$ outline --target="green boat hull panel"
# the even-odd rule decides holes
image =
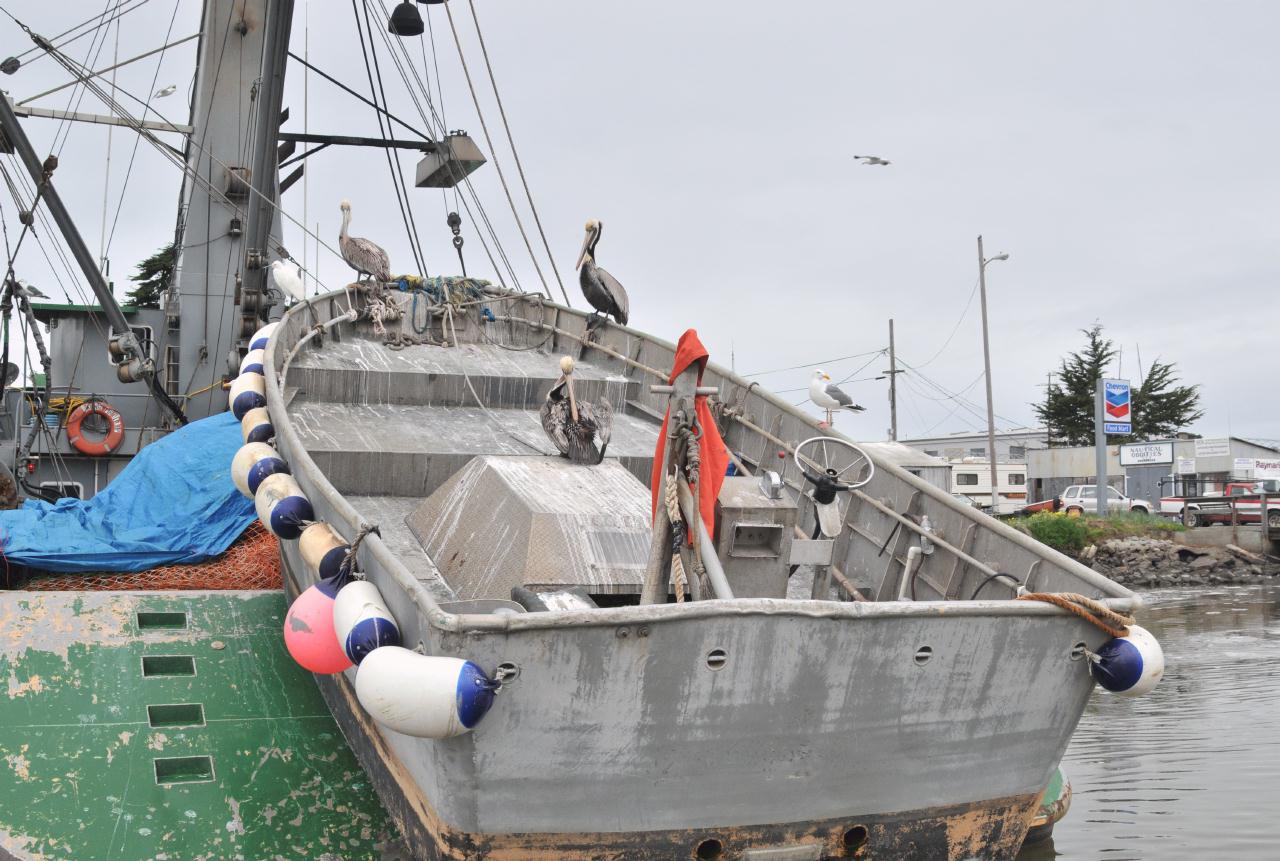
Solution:
[[[124,861],[144,859],[381,859],[396,835],[366,776],[347,747],[310,675],[290,660],[280,639],[286,602],[280,592],[123,593],[119,592],[0,592],[0,752],[0,857]]]

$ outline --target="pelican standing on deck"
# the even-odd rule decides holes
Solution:
[[[580,287],[589,304],[596,310],[597,314],[611,316],[621,325],[626,325],[629,317],[629,299],[623,286],[608,272],[595,264],[595,251],[602,232],[602,222],[592,218],[585,223],[586,235],[576,267],[580,269]]]
[[[851,397],[837,386],[831,382],[831,378],[822,369],[816,369],[812,377],[809,387],[810,400],[816,405],[826,410],[827,414],[827,425],[832,424],[834,410],[843,409],[855,412],[863,412],[865,408],[855,403]]]
[[[382,248],[368,239],[349,236],[348,231],[351,218],[351,203],[344,199],[340,205],[343,217],[339,240],[339,248],[344,260],[361,275],[383,283],[391,281],[391,276],[388,255]]]
[[[566,355],[560,361],[561,375],[548,393],[540,412],[540,420],[547,435],[563,456],[578,464],[594,465],[602,462],[611,436],[612,422],[612,410],[608,402],[603,399],[597,403],[577,402],[573,387],[574,360]]]

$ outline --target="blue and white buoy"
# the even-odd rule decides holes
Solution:
[[[460,658],[424,655],[399,646],[386,645],[375,649],[366,656],[358,668],[355,685],[357,697],[367,712],[381,724],[397,732],[416,737],[438,739],[453,737],[472,730],[490,709],[499,684],[488,677],[478,665]]]
[[[343,570],[350,547],[328,523],[318,522],[306,528],[299,540],[299,551],[308,569],[316,574],[322,579],[346,582],[345,578],[351,571]]]
[[[265,350],[268,342],[272,335],[279,326],[279,322],[273,322],[265,325],[256,331],[250,340],[249,347],[249,351],[258,350]]]
[[[289,467],[274,448],[263,442],[250,442],[240,448],[233,458],[231,472],[233,481],[242,494],[249,498],[254,498],[261,483],[267,476],[280,473],[286,474],[290,472]]]
[[[1126,696],[1137,696],[1148,693],[1155,688],[1164,674],[1165,664],[1162,648],[1154,636],[1144,628],[1136,625],[1128,625],[1128,637],[1111,639],[1098,649],[1096,656],[1090,663],[1090,672],[1099,685],[1112,692]]]
[[[260,520],[276,537],[288,540],[298,539],[303,529],[316,518],[310,501],[306,498],[296,480],[289,474],[277,473],[265,477],[260,483],[254,497],[256,510]]]
[[[265,378],[260,374],[249,373],[240,376],[231,384],[228,396],[229,407],[237,420],[242,420],[249,411],[258,408],[265,407],[267,402],[265,396]]]
[[[376,586],[367,580],[355,580],[342,587],[334,601],[334,627],[339,642],[352,662],[359,664],[376,648],[390,645],[401,646],[401,637],[397,624]]]
[[[268,410],[264,407],[258,407],[247,412],[241,421],[242,435],[245,443],[267,443],[276,435]]]
[[[251,349],[242,360],[239,370],[241,374],[250,373],[264,375],[264,351],[261,349]]]

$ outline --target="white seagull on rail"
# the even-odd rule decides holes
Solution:
[[[809,385],[810,400],[816,405],[830,412],[839,409],[844,409],[854,412],[863,412],[865,408],[855,403],[851,397],[837,386],[831,382],[831,378],[822,369],[816,369]]]
[[[870,166],[887,166],[891,164],[890,161],[874,155],[854,155],[854,158],[860,161],[863,165]]]

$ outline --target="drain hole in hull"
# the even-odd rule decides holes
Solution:
[[[698,861],[717,861],[723,857],[723,845],[718,839],[708,839],[701,842],[697,847],[695,851],[695,856]]]
[[[866,844],[868,837],[868,829],[862,825],[855,825],[844,832],[842,839],[843,846],[851,853],[856,851]]]

